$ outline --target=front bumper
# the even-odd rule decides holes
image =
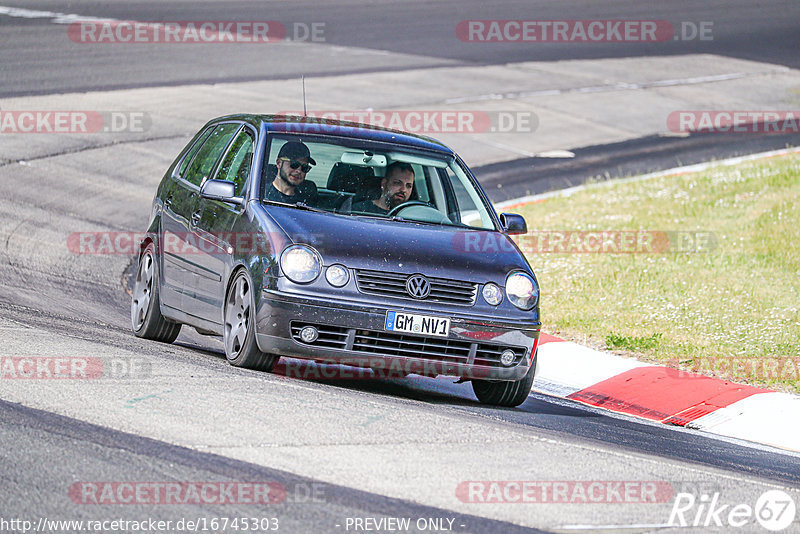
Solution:
[[[520,380],[526,375],[538,342],[540,322],[501,322],[464,313],[422,311],[405,306],[377,307],[373,305],[358,307],[348,303],[321,301],[264,289],[257,307],[256,322],[256,340],[260,350],[284,356],[384,370],[406,374],[441,375],[494,380]],[[441,337],[389,332],[384,329],[386,314],[389,310],[451,317],[450,335]],[[316,327],[320,336],[312,343],[304,343],[299,336],[300,329],[308,325]],[[503,366],[498,359],[505,349],[514,350],[515,358],[512,366]]]

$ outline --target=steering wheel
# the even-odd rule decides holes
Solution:
[[[396,215],[403,210],[415,206],[422,206],[434,209],[430,203],[422,201],[416,200],[411,200],[398,205],[393,208],[387,213],[387,217],[391,217]]]

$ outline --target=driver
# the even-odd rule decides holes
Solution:
[[[409,200],[413,189],[415,175],[412,166],[405,162],[394,162],[387,167],[385,176],[381,181],[381,192],[379,197],[373,200],[369,199],[353,204],[352,210],[367,213],[380,214],[384,215],[397,206]]]
[[[265,195],[265,200],[294,204],[301,202],[311,204],[316,200],[317,192],[315,184],[310,181],[306,180],[306,176],[316,162],[311,156],[308,148],[303,142],[289,141],[282,146],[276,160],[277,172]]]

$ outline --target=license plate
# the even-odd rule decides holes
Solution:
[[[448,336],[450,323],[450,318],[435,317],[401,312],[388,311],[386,317],[385,326],[385,330],[389,331],[410,333],[423,335]]]

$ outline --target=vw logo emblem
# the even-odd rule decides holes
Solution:
[[[429,296],[431,289],[429,281],[424,276],[416,274],[409,277],[406,283],[406,292],[412,297],[418,299],[424,299]]]

